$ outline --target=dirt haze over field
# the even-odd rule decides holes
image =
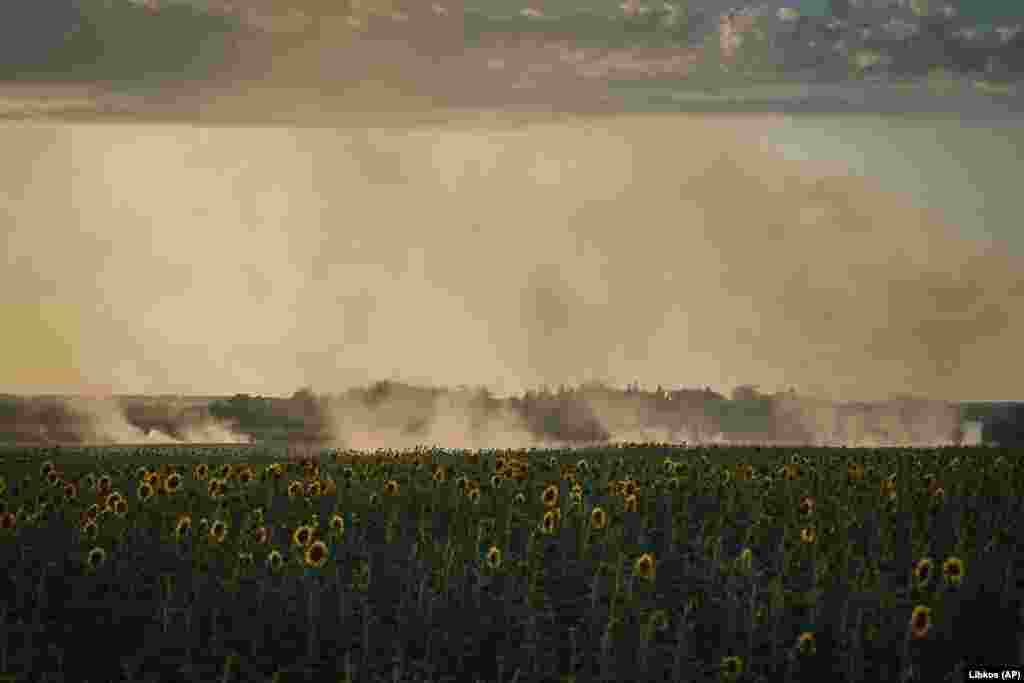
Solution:
[[[642,385],[786,388],[838,400],[886,400],[902,394],[952,400],[1011,396],[1020,382],[1010,369],[1024,337],[1024,270],[1021,254],[966,237],[957,227],[890,187],[824,166],[784,159],[763,141],[780,119],[774,116],[621,115],[523,123],[495,114],[480,120],[404,129],[317,129],[21,123],[0,127],[6,162],[0,172],[0,225],[8,257],[0,276],[0,317],[5,323],[5,352],[0,359],[0,390],[16,393],[81,393],[102,384],[114,393],[253,394],[288,395],[302,385],[327,393],[385,378],[439,386],[486,385],[501,396],[536,386],[602,380],[621,386],[636,380]],[[460,409],[452,408],[444,431],[458,433]]]

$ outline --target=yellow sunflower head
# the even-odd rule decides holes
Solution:
[[[909,626],[910,636],[914,639],[921,639],[927,636],[931,628],[931,610],[928,606],[919,605],[914,608],[911,616]]]
[[[653,581],[656,574],[655,557],[650,553],[646,553],[637,558],[634,564],[634,575],[647,581]]]
[[[944,582],[948,585],[956,587],[961,584],[964,574],[964,564],[962,560],[956,557],[949,557],[944,561],[942,569]]]
[[[816,640],[814,632],[803,632],[798,637],[796,645],[796,650],[799,655],[803,657],[813,657],[816,653]]]
[[[313,536],[313,529],[307,525],[302,525],[295,529],[292,535],[293,546],[302,547],[306,547],[312,542]]]
[[[497,569],[501,566],[502,556],[501,550],[497,546],[491,545],[486,553],[486,560],[487,566],[491,569]]]
[[[914,566],[913,573],[915,583],[920,587],[927,585],[931,580],[933,564],[932,560],[926,557],[919,560]]]
[[[305,550],[304,557],[305,563],[307,567],[320,569],[326,564],[328,557],[328,549],[326,544],[322,540],[317,540],[308,545]]]

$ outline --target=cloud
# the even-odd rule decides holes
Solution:
[[[1024,266],[1019,253],[967,237],[939,213],[873,180],[782,158],[762,143],[778,122],[774,117],[625,116],[525,123],[510,116],[438,126],[349,130],[28,124],[0,129],[7,162],[0,171],[0,227],[7,247],[0,282],[0,314],[5,322],[5,352],[0,358],[0,389],[17,393],[81,392],[84,387],[107,383],[115,393],[286,395],[306,384],[325,394],[385,378],[440,386],[485,385],[498,393],[591,380],[693,386],[823,387],[834,400],[875,400],[910,394],[939,399],[994,398],[1018,391],[1010,368],[1023,338]],[[433,406],[437,433],[458,432],[464,406]],[[502,419],[497,435],[518,429]]]

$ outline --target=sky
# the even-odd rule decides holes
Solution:
[[[959,123],[824,120],[771,115],[632,114],[514,123],[499,114],[435,127],[323,129],[23,122],[0,125],[0,226],[7,256],[0,275],[0,314],[5,342],[0,362],[0,391],[18,393],[143,393],[288,395],[304,385],[325,394],[382,379],[441,385],[487,385],[498,393],[597,379],[617,384],[731,387],[754,383],[767,392],[790,387],[843,400],[879,400],[905,394],[959,401],[1020,399],[1019,353],[1024,331],[1024,253],[1012,210],[1016,202],[1010,183],[1021,133]]]

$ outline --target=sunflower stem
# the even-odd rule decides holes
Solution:
[[[307,603],[308,633],[307,652],[311,665],[318,660],[317,645],[318,647],[318,636],[316,628],[315,610],[318,601],[317,588],[315,578],[312,578],[307,581],[307,592],[308,590]]]
[[[861,658],[861,639],[863,624],[863,609],[859,607],[854,609],[854,622],[852,635],[850,641],[848,668],[848,679],[850,683],[860,683],[862,677],[860,668]]]
[[[362,601],[363,613],[362,650],[362,661],[361,668],[368,670],[370,659],[370,635],[371,637],[370,623],[372,618],[368,599],[365,596]]]

